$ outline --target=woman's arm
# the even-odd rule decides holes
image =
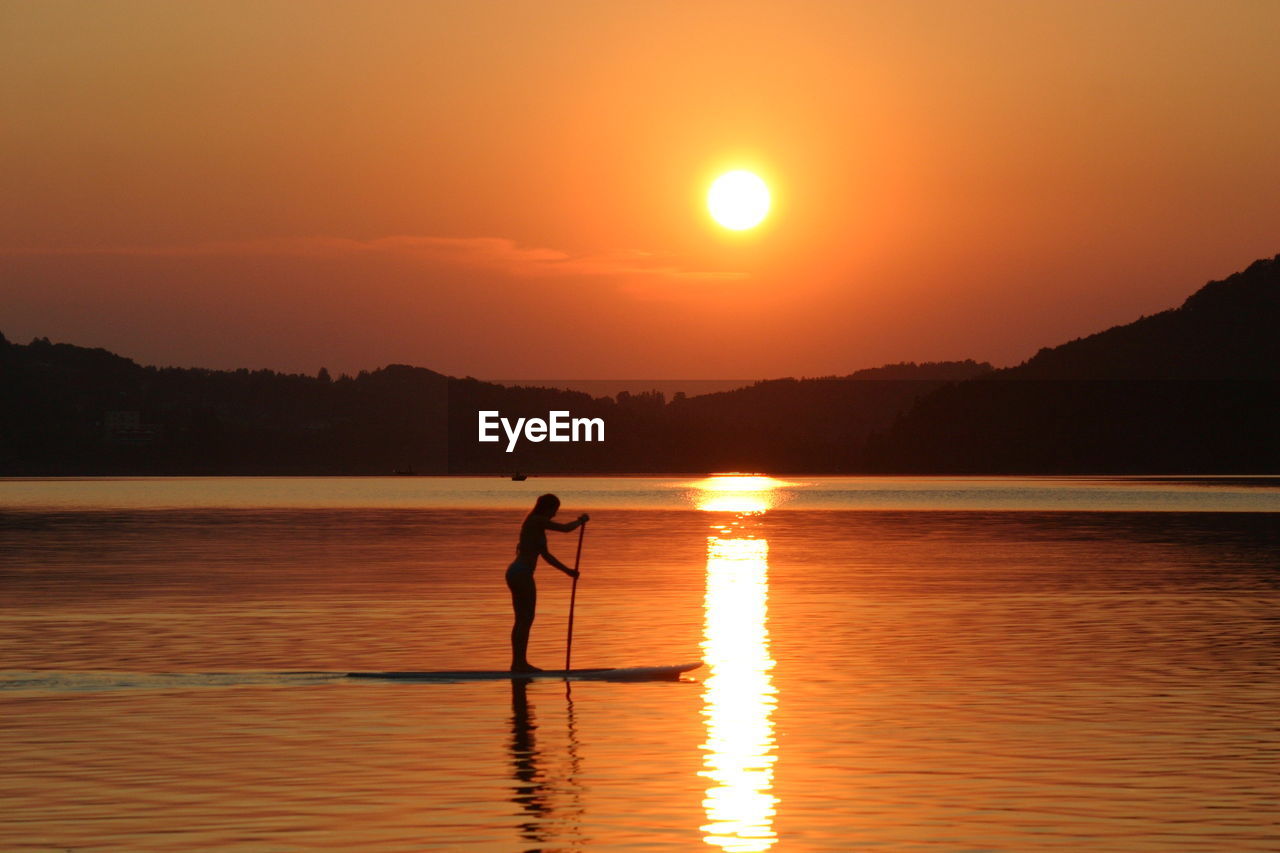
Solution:
[[[567,566],[548,551],[550,550],[544,547],[539,554],[550,564],[563,572],[569,576],[575,578],[579,576],[579,572]]]
[[[585,512],[577,519],[568,523],[561,523],[548,519],[546,520],[545,525],[547,528],[562,532],[569,532],[576,529],[589,520],[589,516]]]

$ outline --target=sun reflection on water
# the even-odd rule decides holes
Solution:
[[[709,822],[702,827],[705,843],[738,853],[767,850],[778,841],[772,827],[778,800],[772,793],[775,744],[771,715],[776,704],[767,628],[768,541],[754,534],[760,516],[771,506],[768,487],[754,481],[747,487],[706,488],[695,505],[701,510],[734,514],[712,526],[715,533],[708,538],[703,656],[711,671],[704,683],[704,716],[707,735],[703,775],[711,781],[703,804]]]
[[[694,504],[701,511],[753,514],[763,513],[776,505],[781,493],[779,488],[793,484],[763,475],[713,475],[692,484]]]

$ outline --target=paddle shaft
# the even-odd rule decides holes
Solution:
[[[574,576],[571,594],[571,601],[568,624],[568,632],[566,649],[565,670],[571,670],[570,664],[574,619],[574,608],[576,601],[576,589],[579,577]],[[579,570],[580,561],[585,530],[585,521],[580,527],[580,532],[574,566],[575,573]]]

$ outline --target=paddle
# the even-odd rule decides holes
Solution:
[[[567,671],[571,669],[570,662],[573,630],[574,610],[576,599],[576,589],[579,577],[574,576],[571,595],[571,603],[568,624],[568,633],[566,649],[566,660],[564,669]],[[580,527],[580,534],[574,566],[575,573],[579,570],[580,561],[585,530],[585,521]]]

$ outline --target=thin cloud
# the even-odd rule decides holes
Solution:
[[[243,257],[264,256],[310,258],[366,256],[399,256],[452,266],[492,269],[515,276],[534,277],[644,277],[693,280],[731,280],[744,278],[746,273],[686,269],[666,256],[644,250],[577,255],[554,249],[521,246],[511,239],[495,237],[466,238],[398,235],[363,240],[335,237],[274,238],[240,241],[215,241],[176,246],[151,246],[0,249],[0,256],[108,256],[131,257]]]

